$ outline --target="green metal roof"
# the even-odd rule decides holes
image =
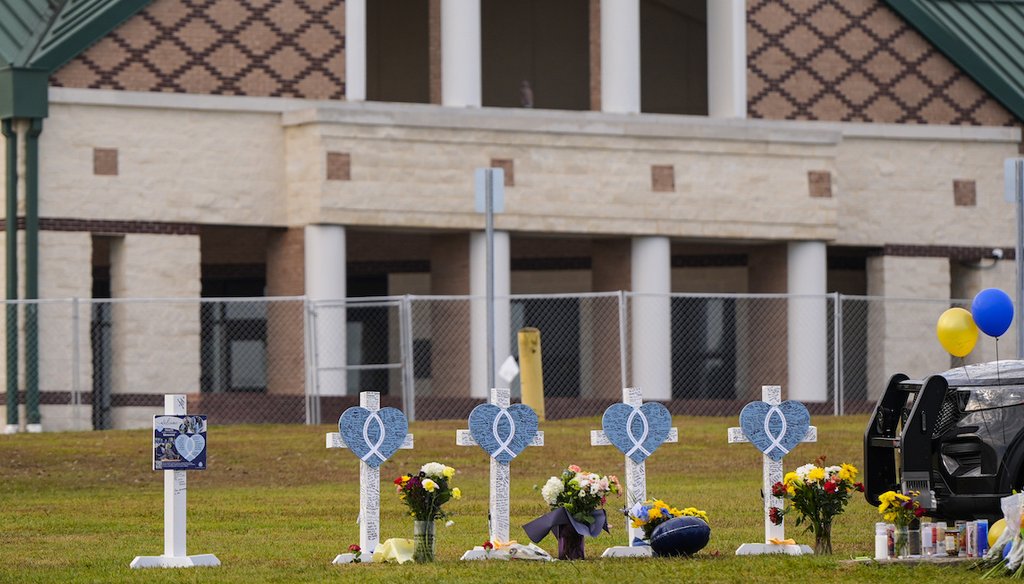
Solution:
[[[1019,119],[1024,120],[1024,0],[886,0],[889,6],[901,15],[925,37]]]
[[[48,78],[51,73],[106,35],[124,21],[149,4],[153,0],[0,0],[0,119],[46,117],[48,109]]]
[[[149,4],[153,0],[0,0],[0,68],[13,68],[37,70],[52,72],[100,39],[128,18]]]

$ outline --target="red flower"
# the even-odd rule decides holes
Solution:
[[[489,551],[490,550],[494,547],[491,541],[490,542],[489,540],[484,542],[482,546],[483,548],[484,549]]]
[[[348,548],[350,552],[359,552],[361,551],[361,547],[357,544],[351,544]]]
[[[787,493],[785,485],[781,482],[776,482],[772,487],[772,495],[778,497],[784,497]]]
[[[919,507],[915,509],[914,508],[914,513],[915,517],[921,517],[926,513],[925,509]]]
[[[824,483],[824,489],[826,493],[834,494],[837,490],[838,484],[834,481],[831,480]]]
[[[771,522],[775,525],[781,525],[783,521],[783,517],[780,509],[776,507],[772,507],[769,511],[769,518]]]
[[[399,477],[394,480],[394,484],[401,486],[402,482],[402,477]]]
[[[864,483],[859,482],[854,484],[854,488],[859,492],[864,492],[865,488],[863,484]]]

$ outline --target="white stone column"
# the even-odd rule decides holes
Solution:
[[[600,10],[601,16],[600,30],[601,40],[601,97],[602,111],[617,113],[640,113],[640,17],[639,0],[601,0]]]
[[[708,83],[708,116],[718,118],[745,118],[747,110],[746,63],[746,11],[745,0],[707,0]]]
[[[480,0],[441,0],[441,60],[442,105],[456,107],[480,107],[482,102],[481,43],[481,15]]]
[[[346,250],[345,227],[338,225],[306,225],[305,230],[305,289],[307,298],[312,302],[344,300],[346,296]],[[347,372],[344,368],[347,363],[347,321],[345,308],[334,306],[323,306],[316,310],[315,348],[318,385],[320,395],[345,395],[347,391]]]
[[[485,232],[471,232],[470,237],[470,294],[473,298],[471,310],[471,359],[470,396],[478,398],[487,398],[489,394],[487,364],[487,314],[486,299],[487,281],[486,236]],[[511,352],[510,279],[510,240],[509,233],[505,231],[494,231],[494,277],[495,367],[499,366]]]
[[[788,243],[787,256],[787,291],[791,296],[788,301],[787,319],[788,359],[788,398],[805,402],[823,402],[828,400],[827,360],[828,337],[827,332],[828,305],[826,297],[826,278],[827,264],[825,243],[820,241],[797,241]]]
[[[345,85],[347,101],[366,101],[366,0],[345,0]]]
[[[671,304],[669,295],[671,291],[671,259],[670,242],[666,236],[633,237],[631,257],[632,308],[630,317],[632,360],[632,386],[640,388],[647,399],[656,401],[671,399]]]

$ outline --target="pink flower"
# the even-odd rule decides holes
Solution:
[[[575,465],[570,465],[567,469],[575,473],[580,473],[582,470],[579,466]]]

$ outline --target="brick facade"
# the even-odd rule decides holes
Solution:
[[[290,97],[317,99],[344,99],[344,0],[157,0],[148,7],[60,69],[51,78],[52,85],[64,87],[201,94]]]
[[[887,123],[1003,126],[1015,123],[1012,115],[880,0],[747,0],[748,114],[753,118]]]

